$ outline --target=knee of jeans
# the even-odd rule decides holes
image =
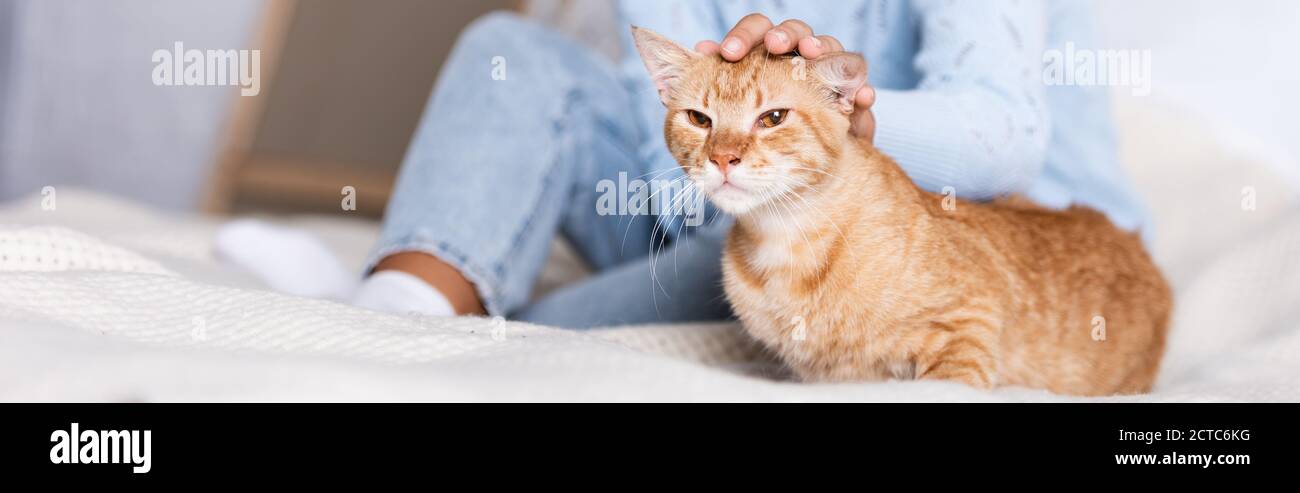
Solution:
[[[471,46],[499,47],[504,42],[534,35],[538,30],[539,25],[532,21],[516,13],[507,11],[495,11],[479,17],[473,21],[462,31],[458,43]]]

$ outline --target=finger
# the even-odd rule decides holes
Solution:
[[[873,87],[868,85],[858,90],[854,97],[855,108],[860,109],[869,109],[874,105],[876,98],[876,92]]]
[[[874,142],[874,136],[876,128],[876,124],[874,116],[870,109],[858,108],[851,116],[851,126],[850,131],[852,135],[870,142]]]
[[[806,58],[815,59],[829,53],[838,52],[843,51],[843,46],[836,38],[826,35],[821,35],[802,39],[799,43],[798,47],[800,54]]]
[[[768,31],[764,39],[767,50],[774,54],[783,54],[788,53],[796,48],[800,40],[813,36],[812,28],[803,21],[795,19],[789,19]]]
[[[701,41],[695,45],[694,50],[699,53],[709,55],[715,55],[719,53],[721,49],[719,44],[715,41]]]
[[[851,125],[850,132],[854,135],[869,142],[874,143],[874,138],[876,127],[876,122],[871,108],[876,101],[877,95],[875,89],[869,85],[865,85],[854,94],[854,112],[851,116]]]
[[[771,21],[764,15],[755,13],[744,16],[724,39],[721,45],[721,51],[723,58],[729,61],[738,61],[748,54],[751,49],[759,42],[763,40],[764,35],[773,27]]]

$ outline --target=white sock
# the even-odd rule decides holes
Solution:
[[[323,243],[315,237],[304,232],[254,219],[240,219],[220,226],[215,239],[215,247],[217,255],[251,272],[276,291],[298,296],[344,300],[351,296],[358,282],[356,274],[345,267]]]
[[[435,288],[416,276],[400,271],[388,270],[375,273],[365,280],[350,302],[356,306],[382,312],[404,315],[414,314],[440,316],[453,316],[455,312],[449,300]]]

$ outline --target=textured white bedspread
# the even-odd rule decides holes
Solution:
[[[223,266],[210,255],[215,219],[162,214],[107,197],[59,187],[55,211],[42,210],[39,195],[0,208],[0,401],[296,401],[300,400],[461,401],[498,400],[703,401],[1077,401],[1040,391],[1010,388],[987,392],[943,382],[891,382],[810,386],[781,380],[782,371],[731,324],[644,326],[579,332],[477,318],[410,318],[375,313],[332,302],[291,297],[266,291],[245,275]],[[1110,399],[1127,401],[1300,401],[1300,221],[1293,189],[1239,153],[1216,146],[1212,138],[1158,110],[1122,110],[1127,135],[1126,160],[1143,165],[1133,170],[1159,221],[1153,251],[1175,285],[1177,308],[1168,352],[1155,393]],[[293,222],[320,235],[344,257],[357,262],[374,236],[374,225],[346,220],[305,218]],[[1241,210],[1242,187],[1254,187],[1257,209]]]

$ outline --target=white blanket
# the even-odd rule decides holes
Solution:
[[[0,401],[295,401],[299,400],[460,401],[501,400],[706,401],[1040,401],[1081,400],[1034,390],[1007,388],[986,392],[951,383],[921,382],[812,385],[784,381],[782,369],[731,324],[626,327],[579,332],[478,318],[410,318],[375,313],[332,302],[291,297],[269,292],[245,275],[225,267],[210,254],[216,219],[162,214],[114,199],[59,187],[53,210],[44,210],[40,194],[0,208],[0,354]],[[1156,390],[1152,394],[1102,399],[1125,401],[1300,401],[1300,216],[1296,216],[1295,191],[1242,153],[1216,145],[1213,137],[1164,110],[1126,107],[1121,113],[1126,139],[1125,155],[1159,222],[1153,251],[1175,285],[1177,305],[1170,344]],[[310,218],[291,221],[318,234],[356,264],[375,235],[374,224],[348,220]],[[1253,187],[1256,209],[1242,209],[1243,187]]]

